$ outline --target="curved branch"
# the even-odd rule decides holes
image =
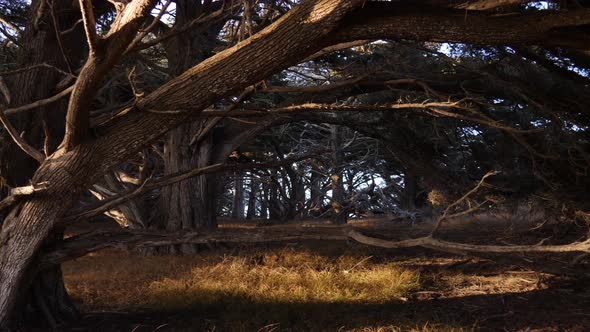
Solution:
[[[386,240],[367,236],[351,229],[347,234],[350,238],[356,241],[367,245],[391,249],[397,248],[421,247],[450,252],[475,253],[557,253],[580,252],[590,252],[590,239],[580,242],[562,245],[544,245],[540,244],[532,245],[482,245],[452,242],[441,240],[428,236],[412,239],[397,241]]]
[[[4,113],[4,110],[0,108],[0,120],[14,141],[26,154],[30,156],[34,159],[41,163],[45,160],[45,155],[30,145],[18,134],[16,130],[9,121]]]
[[[57,101],[62,98],[67,96],[74,90],[74,85],[73,85],[51,97],[44,99],[39,100],[29,104],[24,105],[19,107],[6,109],[4,112],[5,115],[11,115],[23,112],[32,110],[39,107],[50,104]]]

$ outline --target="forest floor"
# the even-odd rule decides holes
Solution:
[[[118,250],[106,250],[63,264],[63,270],[68,290],[82,311],[84,319],[62,328],[65,331],[368,331],[590,331],[590,277],[584,273],[590,264],[584,260],[575,265],[568,264],[574,256],[521,255],[469,256],[437,252],[418,248],[389,250],[341,241],[301,241],[260,245],[222,246],[193,255],[179,256],[146,255]],[[547,226],[530,231],[531,224],[516,225],[513,221],[480,222],[474,228],[461,223],[446,226],[442,236],[452,240],[494,243],[534,242],[546,235]],[[410,226],[406,224],[380,221],[358,221],[356,225],[362,230],[390,237],[416,236],[428,229],[428,225]],[[550,242],[565,242],[576,236],[561,232],[559,238],[554,235]],[[253,224],[226,222],[223,227],[237,227]]]

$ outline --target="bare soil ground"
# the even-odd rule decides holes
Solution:
[[[321,241],[303,241],[294,243],[277,243],[260,246],[222,246],[212,249],[206,248],[198,254],[184,257],[147,255],[108,249],[67,263],[63,267],[68,290],[83,311],[83,319],[64,327],[64,331],[384,331],[590,331],[590,286],[587,261],[583,259],[574,265],[568,264],[576,255],[491,255],[482,257],[436,252],[420,248],[389,250],[367,247],[353,242]],[[531,230],[535,223],[480,219],[452,223],[445,227],[444,238],[476,243],[535,243],[550,236],[547,243],[563,243],[581,236],[574,225],[564,232],[549,224]],[[431,227],[427,222],[414,226],[381,220],[363,220],[352,223],[364,232],[389,238],[404,238],[423,234]],[[256,223],[226,221],[222,227],[253,227]],[[75,232],[96,226],[84,225]]]

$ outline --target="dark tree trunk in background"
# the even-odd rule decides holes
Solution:
[[[416,199],[418,187],[417,178],[416,174],[410,170],[406,170],[404,177],[404,185],[403,196],[401,202],[401,208],[405,210],[411,211],[416,209]]]
[[[347,213],[345,205],[345,198],[342,169],[341,169],[344,157],[342,149],[342,135],[341,128],[336,125],[331,125],[331,139],[332,161],[331,187],[332,191],[331,210],[332,208],[331,219],[332,223],[339,224],[343,224],[347,222]]]
[[[319,216],[321,212],[322,208],[323,195],[321,188],[322,175],[320,173],[321,171],[315,160],[312,164],[310,179],[311,184],[310,189],[310,195],[309,216]]]
[[[288,165],[284,167],[284,168],[290,184],[289,200],[288,205],[288,209],[284,217],[288,219],[292,219],[298,216],[301,212],[304,205],[305,199],[305,189],[303,181],[300,172],[292,166]]]
[[[243,177],[239,174],[235,174],[233,185],[232,208],[232,215],[231,215],[233,219],[244,219],[244,188]]]
[[[258,193],[259,189],[259,182],[257,178],[255,176],[251,175],[250,180],[250,190],[248,198],[247,210],[246,219],[252,219],[256,217],[256,197]]]
[[[203,175],[165,187],[161,193],[162,221],[163,227],[170,231],[194,229],[212,229],[217,227],[216,214],[216,200],[217,192],[214,182],[215,176],[209,175]],[[194,136],[205,127],[205,120],[196,120],[192,123],[186,123],[172,130],[169,134],[165,144],[164,163],[164,175],[209,165],[212,157],[212,133],[205,134],[199,141],[191,142]],[[216,44],[216,37],[222,25],[215,24],[205,33],[200,29],[192,29],[173,38],[167,43],[166,48],[171,74],[177,76],[196,64],[210,56]],[[206,12],[210,12],[214,8],[205,8],[200,1],[178,0],[176,4],[176,19],[175,26],[182,26]],[[193,251],[186,248],[182,251]]]
[[[295,184],[296,192],[295,196],[296,202],[296,217],[303,217],[304,213],[305,203],[306,199],[305,190],[305,185],[303,180],[301,174],[298,174],[296,185]]]
[[[280,185],[278,179],[279,174],[276,169],[270,171],[271,175],[270,178],[269,189],[269,198],[268,202],[269,214],[269,218],[274,221],[281,220],[282,215],[282,211],[281,204],[279,200],[279,187]]]
[[[164,228],[168,231],[173,231],[203,229],[212,229],[216,227],[215,190],[214,183],[210,180],[212,176],[204,175],[185,180],[163,188],[161,194],[161,211],[164,222]],[[211,152],[211,139],[206,139],[196,146],[189,145],[192,136],[188,133],[194,133],[200,129],[200,123],[196,122],[183,125],[172,132],[169,136],[164,149],[165,164],[163,173],[166,175],[208,165],[210,160]],[[183,245],[180,250],[171,248],[171,252],[191,253],[195,251],[194,245]]]

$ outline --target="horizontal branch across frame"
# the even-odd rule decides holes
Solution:
[[[212,231],[181,233],[169,233],[127,230],[113,231],[96,231],[67,238],[60,247],[46,254],[41,259],[37,269],[42,270],[61,263],[81,257],[89,253],[109,248],[128,250],[140,248],[184,244],[211,244],[216,243],[239,244],[253,244],[302,241],[306,240],[339,241],[353,240],[364,245],[390,249],[421,247],[446,252],[459,253],[498,254],[543,253],[556,253],[590,252],[590,239],[563,245],[488,245],[452,242],[438,239],[431,236],[427,236],[404,240],[389,240],[368,236],[360,232],[349,225],[326,225],[302,226],[288,225],[284,226],[276,226],[241,228],[222,228]]]

